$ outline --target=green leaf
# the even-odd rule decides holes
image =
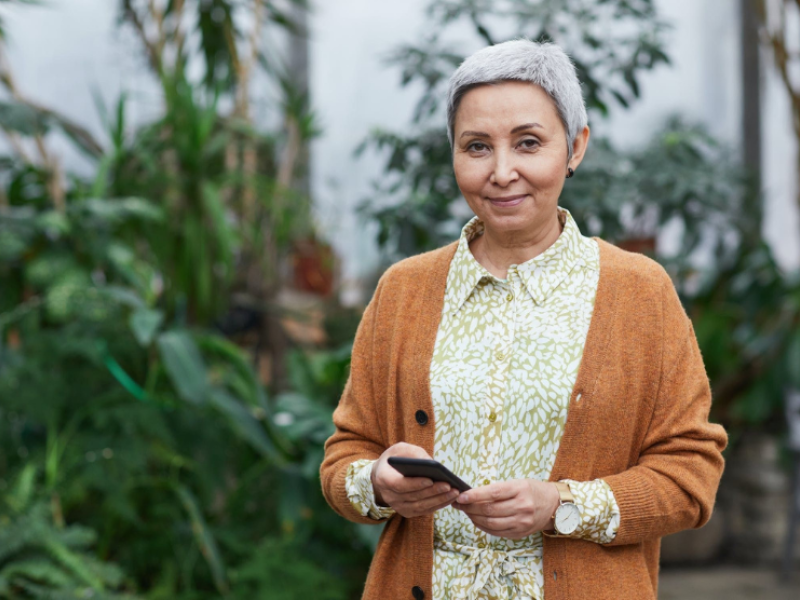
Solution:
[[[190,519],[194,537],[203,556],[209,566],[217,590],[224,596],[228,594],[229,588],[226,572],[226,568],[223,562],[214,537],[207,525],[195,497],[187,487],[178,483],[174,488],[180,500]]]
[[[211,388],[208,397],[211,405],[224,416],[228,419],[236,432],[261,455],[276,460],[282,459],[261,424],[249,409],[224,390],[219,388]]]
[[[25,266],[25,275],[28,283],[38,288],[44,288],[52,284],[71,271],[80,270],[74,256],[63,252],[52,251],[43,253],[31,259]]]
[[[13,581],[18,578],[22,578],[35,581],[42,584],[46,584],[58,589],[66,589],[75,588],[77,581],[63,570],[56,566],[50,561],[37,558],[13,561],[0,572],[0,578],[9,581]]]
[[[110,299],[123,305],[135,309],[145,309],[145,304],[141,297],[133,290],[119,286],[113,285],[109,285],[102,288],[102,293]]]
[[[629,102],[619,91],[612,89],[610,90],[612,94],[620,104],[621,105],[625,108],[629,108]]]
[[[245,402],[251,406],[266,408],[259,400],[259,393],[263,390],[260,382],[244,350],[229,340],[217,334],[202,334],[197,335],[197,342],[204,355],[214,362],[212,364],[222,363],[226,371],[230,372],[231,378],[236,377],[243,383],[236,390],[238,399]]]
[[[13,131],[25,136],[33,136],[46,134],[49,128],[48,119],[40,112],[28,105],[20,103],[0,102],[0,127],[8,131]]]
[[[179,396],[185,401],[195,404],[202,404],[207,400],[209,388],[208,371],[197,346],[188,332],[184,331],[170,331],[158,336],[158,347],[168,375]]]
[[[303,520],[303,515],[308,509],[308,501],[306,491],[305,481],[300,473],[292,470],[287,470],[282,476],[279,509],[280,520],[283,531],[287,536],[296,535]]]
[[[29,464],[24,467],[11,491],[6,497],[7,504],[16,512],[21,512],[27,508],[32,498],[37,474],[38,470],[36,464]]]
[[[51,238],[66,236],[70,234],[72,230],[72,225],[66,215],[54,210],[47,210],[37,214],[36,219],[36,226]]]
[[[95,590],[104,590],[105,587],[101,578],[94,574],[82,556],[72,551],[58,539],[48,535],[45,539],[43,545],[49,554],[59,563],[65,567],[83,582],[91,587]]]
[[[132,313],[129,320],[129,324],[138,342],[143,346],[149,346],[162,323],[164,319],[163,311],[151,309],[143,308]]]

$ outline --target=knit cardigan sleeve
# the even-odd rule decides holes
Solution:
[[[339,514],[350,521],[367,524],[383,524],[386,520],[376,520],[360,514],[349,500],[346,485],[346,477],[348,466],[355,461],[363,459],[377,460],[386,448],[377,418],[372,377],[378,309],[382,290],[390,270],[382,278],[371,301],[365,311],[356,333],[352,353],[350,373],[337,408],[332,415],[336,432],[324,443],[325,456],[320,468],[320,476],[323,494],[331,507]]]
[[[701,355],[692,325],[682,306],[672,283],[667,278],[662,291],[662,358],[659,371],[660,381],[651,416],[641,448],[637,464],[621,473],[605,477],[620,507],[620,527],[611,545],[634,544],[689,528],[700,528],[710,519],[718,485],[724,466],[722,453],[727,443],[726,433],[721,426],[709,422],[711,391]]]

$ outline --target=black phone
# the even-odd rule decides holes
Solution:
[[[446,467],[437,461],[432,459],[421,459],[396,456],[392,456],[388,458],[388,463],[399,472],[408,477],[426,477],[431,479],[436,482],[443,481],[462,492],[470,490],[470,486],[454,474]]]

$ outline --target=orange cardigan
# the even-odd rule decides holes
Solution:
[[[620,526],[613,543],[606,545],[571,538],[544,538],[545,600],[656,600],[661,536],[702,525],[710,518],[724,463],[721,452],[728,440],[722,427],[707,421],[711,402],[710,388],[693,329],[666,271],[654,261],[600,241],[600,275],[595,306],[576,383],[570,400],[566,424],[550,480],[572,479],[582,481],[603,478],[612,489],[621,511]],[[456,248],[455,244],[403,260],[385,272],[362,319],[354,343],[350,376],[333,418],[337,430],[325,443],[325,457],[320,469],[322,490],[331,507],[343,517],[358,523],[383,523],[360,515],[349,502],[345,487],[346,467],[357,459],[377,459],[387,447],[401,441],[414,444],[433,454],[435,421],[429,385],[429,369],[442,309],[448,269]],[[364,589],[364,600],[431,599],[433,552],[433,515],[407,519],[396,513],[389,519],[374,556]],[[414,415],[423,410],[429,418],[421,425]]]

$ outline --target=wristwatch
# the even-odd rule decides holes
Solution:
[[[576,531],[581,521],[581,515],[580,510],[574,501],[574,497],[567,482],[555,482],[555,485],[558,490],[560,498],[560,504],[551,518],[552,524],[552,528],[548,531],[541,532],[546,536],[553,537],[568,536]]]

